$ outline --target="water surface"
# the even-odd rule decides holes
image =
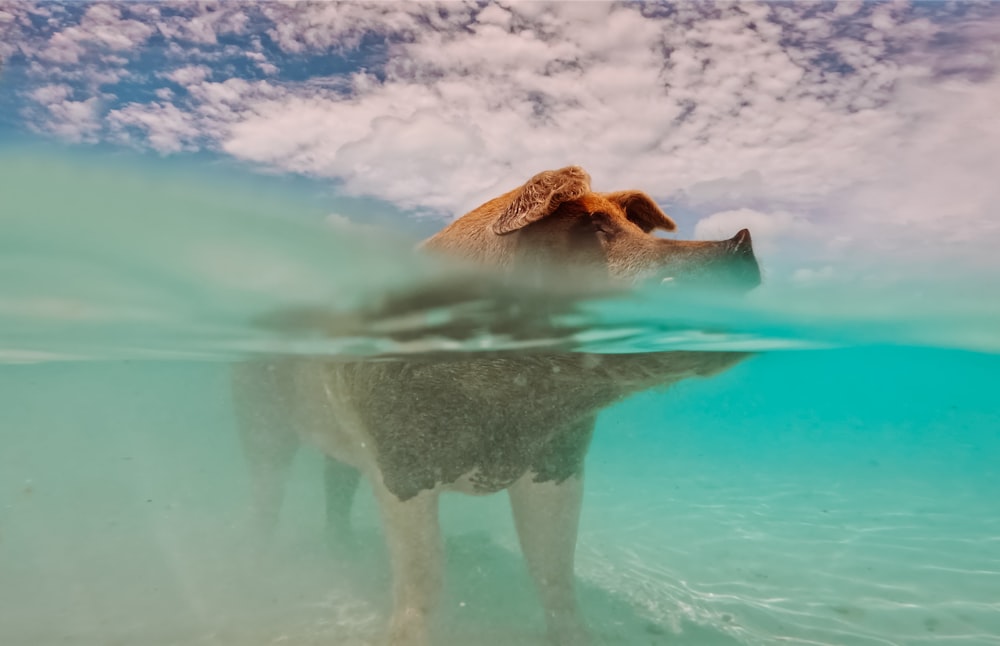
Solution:
[[[680,294],[659,290],[577,302],[540,323],[530,307],[497,309],[510,294],[487,280],[449,292],[459,270],[411,254],[413,240],[328,215],[316,203],[232,177],[196,177],[162,167],[19,150],[0,157],[0,642],[26,644],[372,644],[387,615],[389,582],[376,511],[363,490],[354,517],[364,548],[348,560],[329,553],[324,542],[319,456],[305,451],[297,462],[276,546],[262,558],[248,531],[248,491],[228,394],[228,364],[248,356],[294,353],[341,360],[388,355],[552,348],[606,353],[682,349],[755,351],[757,355],[713,379],[687,381],[665,392],[642,393],[602,414],[591,452],[578,558],[581,603],[598,638],[611,644],[1000,644],[1000,408],[996,394],[1000,341],[996,283],[967,276],[797,286],[777,276],[747,297]],[[442,644],[542,644],[545,626],[518,552],[504,496],[443,498],[449,581],[436,635]],[[398,305],[401,295],[443,292],[433,308]]]

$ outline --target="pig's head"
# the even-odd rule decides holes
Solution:
[[[674,231],[677,226],[646,193],[634,190],[600,193],[591,191],[589,175],[580,167],[569,167],[540,173],[519,188],[489,202],[463,217],[429,240],[427,246],[455,252],[473,260],[499,263],[515,271],[542,272],[554,279],[609,280],[614,283],[658,282],[669,285],[720,286],[746,290],[760,284],[760,272],[752,248],[750,233],[745,228],[726,241],[683,241],[653,236],[655,230]]]

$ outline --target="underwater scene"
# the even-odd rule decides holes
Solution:
[[[236,427],[231,385],[233,363],[278,357],[318,357],[332,362],[422,360],[431,362],[480,353],[551,352],[609,357],[652,352],[747,353],[725,371],[638,392],[601,412],[586,460],[586,481],[576,554],[579,608],[595,643],[703,645],[824,644],[1000,644],[1000,297],[991,275],[893,266],[893,281],[828,280],[801,284],[772,278],[766,252],[756,252],[764,271],[762,285],[745,293],[678,291],[669,286],[596,296],[519,290],[413,252],[414,243],[441,226],[430,220],[396,232],[337,216],[278,182],[130,157],[21,147],[0,154],[0,642],[5,644],[154,645],[379,644],[391,609],[392,582],[379,514],[371,490],[363,484],[351,517],[356,543],[348,550],[331,547],[325,524],[322,456],[310,447],[298,452],[274,539],[262,545],[253,528],[251,486]],[[545,617],[521,555],[506,494],[480,496],[444,494],[441,507],[446,583],[432,631],[435,645],[546,644]]]

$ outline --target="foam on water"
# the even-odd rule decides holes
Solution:
[[[226,360],[251,354],[282,352],[343,356],[551,347],[598,352],[737,348],[761,353],[715,378],[681,383],[665,393],[644,393],[602,414],[591,452],[578,561],[581,603],[598,638],[611,644],[1000,644],[1000,412],[995,389],[1000,368],[997,284],[960,276],[812,287],[768,284],[744,298],[673,294],[663,289],[578,302],[542,324],[491,304],[503,290],[461,291],[428,309],[398,308],[382,319],[358,316],[400,295],[451,285],[456,272],[409,253],[413,241],[358,227],[329,227],[314,204],[236,183],[197,181],[158,168],[154,171],[23,151],[0,155],[0,358],[0,512],[0,644],[368,644],[375,640],[387,614],[389,582],[375,507],[365,491],[354,514],[363,548],[349,560],[330,555],[324,544],[319,457],[303,453],[290,488],[278,545],[262,560],[246,531],[248,488],[233,427]],[[436,633],[441,644],[543,644],[544,622],[520,559],[504,496],[444,498],[449,583]]]

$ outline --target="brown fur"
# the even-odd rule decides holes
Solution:
[[[350,500],[359,473],[369,480],[382,507],[395,575],[395,608],[388,640],[395,646],[427,643],[427,619],[439,586],[440,542],[436,519],[436,495],[445,489],[484,494],[509,487],[522,544],[547,612],[553,642],[577,645],[587,638],[572,595],[572,557],[583,463],[598,411],[639,390],[668,385],[686,377],[714,374],[743,358],[741,353],[682,352],[624,355],[507,352],[391,361],[334,362],[308,358],[238,366],[234,381],[246,452],[253,469],[258,511],[264,526],[276,523],[282,475],[301,436],[328,454],[329,519],[344,536]],[[549,283],[618,284],[650,278],[700,279],[708,275],[721,276],[747,289],[760,280],[747,232],[722,242],[685,242],[652,237],[653,229],[673,230],[675,225],[646,194],[636,191],[592,193],[589,176],[578,166],[540,173],[518,188],[475,209],[425,242],[424,249]]]
[[[657,229],[673,231],[677,226],[646,193],[634,190],[600,193],[590,192],[588,175],[577,166],[539,173],[522,186],[482,205],[451,224],[425,242],[424,248],[482,264],[523,273],[529,265],[541,270],[579,272],[582,280],[590,281],[603,276],[617,282],[638,281],[657,273],[695,275],[711,272],[715,278],[732,278],[750,287],[759,283],[759,271],[745,230],[730,241],[681,241],[654,237],[648,234]]]

